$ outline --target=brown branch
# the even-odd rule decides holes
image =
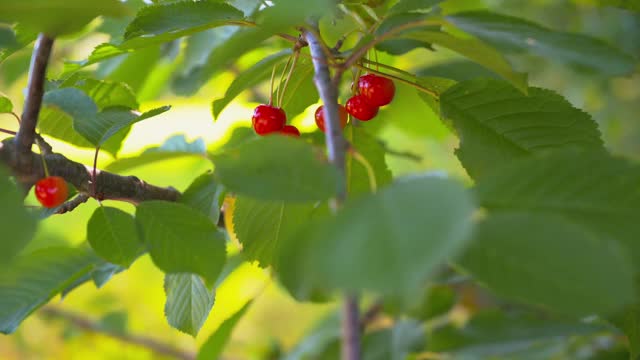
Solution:
[[[143,347],[159,355],[172,357],[177,359],[190,360],[196,359],[196,354],[182,350],[148,337],[138,335],[123,333],[111,330],[105,328],[99,323],[75,313],[51,306],[48,306],[41,309],[39,312],[48,317],[62,319],[79,328],[85,331],[103,335],[126,343]]]
[[[72,211],[80,205],[86,202],[90,198],[89,194],[81,193],[77,195],[77,196],[70,200],[66,202],[57,209],[56,214],[63,214]]]
[[[68,159],[60,154],[54,153],[42,155],[48,167],[50,175],[59,176],[75,186],[80,192],[100,200],[116,200],[129,202],[135,204],[148,200],[157,200],[176,201],[181,194],[174,188],[163,188],[148,184],[134,176],[123,176],[99,170],[96,171],[96,191],[94,192],[91,182],[92,174],[92,168]],[[0,161],[10,168],[21,183],[31,186],[40,179],[44,177],[44,168],[39,154],[30,151],[27,155],[29,158],[26,165],[20,165],[16,160],[16,146],[11,139],[6,139],[0,145]]]
[[[46,71],[53,45],[53,39],[44,34],[40,34],[36,42],[30,65],[28,85],[26,98],[18,132],[15,138],[16,151],[14,155],[18,164],[26,166],[30,166],[33,159],[31,155],[31,148],[36,136],[35,131],[43,97]]]

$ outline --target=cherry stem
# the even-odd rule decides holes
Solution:
[[[12,135],[16,135],[16,132],[9,130],[0,128],[0,132]]]
[[[16,119],[18,123],[19,125],[21,121],[21,120],[19,115],[14,112],[10,112],[10,114],[14,116]]]
[[[272,70],[270,82],[269,102],[268,106],[272,106],[273,102],[274,84],[274,80],[276,67],[275,64]]]
[[[422,86],[420,84],[392,75],[382,72],[376,70],[359,64],[354,65],[366,71],[391,79],[392,79],[410,86],[433,97],[433,98],[438,99],[440,95],[435,91]]]
[[[280,104],[281,90],[282,86],[285,76],[286,72],[290,65],[292,60],[292,56],[290,56],[287,61],[282,71],[278,87],[276,91],[276,104]]]
[[[290,68],[282,90],[281,97],[279,98],[279,102],[278,107],[282,107],[283,98],[284,98],[288,84],[291,78],[299,57],[299,51],[296,51],[293,58],[293,61]]]
[[[371,191],[374,193],[377,191],[377,183],[374,170],[371,165],[364,156],[355,149],[354,148],[350,148],[349,152],[355,160],[361,164],[365,169],[367,173]]]

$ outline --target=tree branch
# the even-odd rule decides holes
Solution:
[[[25,155],[29,158],[24,166],[16,161],[17,145],[9,138],[0,143],[0,161],[10,168],[20,182],[31,186],[40,179],[44,177],[44,167],[39,157],[43,157],[49,170],[50,175],[59,176],[75,186],[79,192],[100,200],[116,200],[129,202],[135,204],[148,200],[157,200],[176,201],[181,194],[174,188],[163,188],[148,184],[134,176],[123,176],[99,170],[96,171],[96,182],[95,193],[91,184],[92,168],[68,159],[60,154],[38,154],[30,151]]]
[[[31,59],[27,92],[19,129],[15,138],[16,149],[15,154],[17,163],[26,166],[30,166],[33,159],[31,155],[31,148],[36,136],[35,131],[43,97],[46,71],[53,45],[53,39],[44,34],[40,34],[35,45],[34,51]]]
[[[326,132],[325,135],[329,160],[342,176],[337,184],[334,211],[346,200],[347,193],[346,174],[346,156],[347,144],[340,125],[338,102],[337,104],[338,92],[337,83],[332,81],[328,65],[327,53],[315,25],[313,30],[304,30],[304,36],[309,46],[315,73],[314,78],[315,84],[323,103]],[[358,302],[357,296],[346,294],[343,302],[342,335],[343,342],[342,349],[342,360],[360,360],[360,330]]]
[[[168,344],[166,344],[154,339],[138,335],[122,333],[104,328],[101,324],[74,313],[54,307],[49,306],[41,309],[40,312],[46,316],[53,318],[60,318],[81,329],[88,332],[100,334],[110,337],[123,342],[143,347],[159,355],[173,357],[177,359],[192,360],[196,358],[195,354],[178,349]]]

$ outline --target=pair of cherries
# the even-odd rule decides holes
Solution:
[[[378,114],[379,107],[387,105],[392,101],[395,95],[395,86],[392,80],[375,74],[368,74],[358,78],[358,94],[348,99],[345,106],[339,105],[339,110],[340,124],[343,129],[346,126],[349,113],[355,118],[362,121],[368,121],[374,118]],[[315,118],[317,126],[324,132],[325,126],[323,106],[320,106],[315,113]]]
[[[262,104],[255,108],[252,118],[252,123],[254,130],[257,134],[262,136],[274,133],[299,137],[300,133],[296,127],[291,125],[286,125],[286,114],[283,109],[267,104]]]

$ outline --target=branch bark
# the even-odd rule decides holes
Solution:
[[[346,199],[347,194],[346,171],[346,156],[347,144],[340,125],[338,102],[337,104],[338,93],[337,82],[332,81],[328,65],[327,52],[318,33],[317,26],[312,30],[305,30],[304,35],[309,46],[315,73],[314,80],[324,107],[325,129],[325,135],[329,160],[336,168],[341,176],[340,180],[337,185],[334,209],[335,211]],[[344,298],[342,320],[342,360],[360,360],[360,329],[358,299],[355,295],[346,294]]]
[[[82,316],[59,308],[49,306],[41,309],[40,312],[46,316],[54,318],[60,318],[85,331],[104,335],[123,342],[143,347],[159,355],[172,357],[177,359],[188,360],[192,360],[196,359],[195,354],[178,349],[168,344],[166,344],[154,339],[138,335],[122,333],[106,329],[98,323]]]
[[[53,39],[44,34],[40,34],[36,42],[30,65],[27,93],[19,129],[15,138],[16,152],[15,150],[16,162],[21,165],[30,166],[33,158],[30,154],[33,143],[36,137],[35,131],[43,97],[46,72],[54,41]]]
[[[123,176],[99,170],[96,171],[96,189],[95,194],[91,182],[93,168],[68,159],[62,155],[55,153],[43,155],[30,151],[26,154],[28,158],[26,163],[22,164],[17,161],[16,155],[18,151],[17,146],[10,138],[0,143],[0,161],[10,168],[19,181],[24,184],[32,185],[45,176],[43,164],[40,158],[42,156],[47,165],[50,175],[62,177],[68,182],[74,185],[79,192],[101,200],[116,200],[129,202],[135,204],[148,200],[158,200],[175,201],[180,197],[180,192],[173,188],[163,188],[148,184],[134,176]]]

